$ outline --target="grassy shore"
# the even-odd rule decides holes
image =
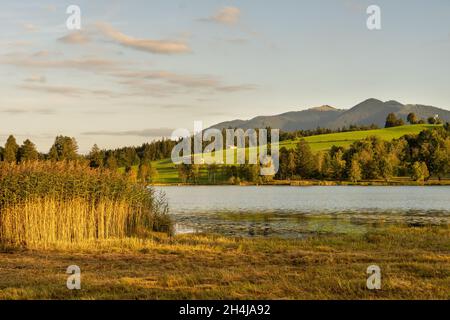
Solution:
[[[433,178],[426,181],[414,181],[413,179],[404,177],[394,177],[387,181],[383,180],[367,180],[355,182],[347,181],[316,180],[312,179],[306,180],[274,180],[257,185],[259,186],[450,186],[450,179],[448,178],[441,179]],[[231,185],[236,186],[236,184],[232,184],[228,182],[223,182],[214,184],[202,181],[196,184],[190,183],[154,183],[153,186],[188,186],[211,185]],[[257,184],[245,181],[244,181],[239,183],[239,186],[254,186]]]
[[[373,231],[364,235],[319,236],[301,240],[228,238],[211,235],[185,235],[172,237],[156,234],[146,239],[102,240],[75,246],[28,250],[16,250],[3,249],[0,254],[0,299],[264,299],[450,299],[450,227],[413,227],[401,226],[382,231]],[[71,291],[66,288],[66,268],[73,264],[80,266],[82,274],[82,289]],[[382,273],[382,290],[374,291],[366,289],[367,267],[373,264],[380,266]]]

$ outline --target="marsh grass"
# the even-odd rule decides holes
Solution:
[[[63,249],[59,246],[46,249],[0,251],[0,299],[450,299],[450,228],[446,226],[409,227],[403,224],[383,230],[374,230],[365,234],[317,236],[301,239],[255,238],[234,238],[208,234],[168,236],[164,234],[153,234],[145,238],[129,238],[86,241]],[[82,271],[82,287],[80,291],[66,289],[65,284],[67,279],[66,268],[73,263],[79,265]],[[382,290],[367,290],[367,267],[373,264],[379,265],[382,271]]]
[[[7,245],[33,247],[46,247],[53,243],[77,243],[98,239],[121,238],[142,235],[150,231],[171,232],[172,226],[167,214],[167,206],[165,200],[153,190],[132,182],[127,177],[116,172],[99,169],[93,169],[80,162],[48,162],[37,161],[18,164],[0,163],[0,244]]]

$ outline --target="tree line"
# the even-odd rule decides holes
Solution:
[[[347,180],[354,181],[380,179],[388,180],[396,176],[410,176],[416,180],[424,180],[432,176],[439,178],[445,177],[449,174],[450,152],[449,123],[443,126],[423,131],[418,135],[408,135],[390,142],[374,137],[354,142],[349,148],[333,147],[328,151],[313,153],[307,142],[301,138],[294,149],[280,148],[280,170],[273,176],[259,176],[260,169],[259,164],[254,165],[246,164],[236,166],[215,164],[211,165],[190,165],[184,164],[177,166],[178,175],[182,182],[198,183],[202,173],[206,172],[208,182],[215,183],[227,180],[231,183],[238,183],[245,181],[256,183],[263,183],[273,179],[314,179]],[[77,142],[74,138],[58,135],[47,154],[38,152],[34,143],[27,138],[20,146],[12,134],[0,150],[0,161],[17,163],[36,160],[69,161],[75,160],[88,162],[91,168],[107,168],[113,170],[122,170],[132,179],[144,182],[154,181],[158,175],[156,168],[152,167],[152,161],[170,158],[171,152],[177,141],[166,139],[146,143],[136,147],[126,147],[109,150],[102,150],[95,144],[87,155],[79,155]],[[386,126],[399,125],[398,118],[389,114],[386,120]],[[407,118],[410,123],[414,124],[420,121],[412,112]],[[305,136],[314,131],[310,130],[296,133]],[[327,132],[317,128],[316,133]],[[137,166],[137,171],[131,168]],[[358,127],[363,129],[368,127]]]
[[[143,182],[149,182],[158,175],[155,168],[153,168],[150,162],[170,157],[171,151],[177,142],[175,141],[164,139],[143,144],[137,147],[125,147],[112,150],[102,150],[95,144],[87,155],[80,155],[78,152],[78,144],[75,138],[64,136],[57,136],[48,153],[39,153],[34,143],[27,138],[20,146],[14,136],[10,135],[7,139],[4,147],[0,147],[0,160],[9,163],[19,163],[37,160],[66,161],[74,161],[87,162],[91,168],[107,168],[113,170],[124,168],[124,172],[130,175],[131,179],[139,180]],[[136,166],[138,170],[132,170],[132,166]]]
[[[275,177],[279,179],[300,179],[349,180],[355,182],[363,180],[371,180],[382,179],[386,181],[393,177],[411,176],[414,180],[421,181],[425,180],[432,176],[440,179],[449,175],[450,153],[450,131],[448,122],[445,126],[423,131],[417,135],[407,135],[389,142],[374,136],[355,142],[347,148],[334,146],[328,151],[313,153],[308,143],[304,140],[300,140],[295,149],[289,150],[285,148],[280,149],[280,169]]]
[[[426,124],[424,123],[433,124],[443,124],[443,121],[438,117],[440,116],[428,117],[425,122],[425,120],[418,117],[415,113],[412,112],[407,115],[406,119],[408,123],[412,125],[417,124]],[[385,128],[387,128],[406,125],[403,119],[399,117],[397,117],[395,113],[389,113],[387,116],[385,123]]]
[[[342,128],[334,129],[324,128],[318,127],[315,129],[301,130],[297,130],[288,132],[282,131],[280,133],[280,141],[290,140],[294,140],[302,137],[306,137],[318,135],[347,132],[359,131],[363,131],[374,130],[379,129],[379,126],[375,124],[364,126],[366,125],[357,125],[343,126]]]
[[[245,182],[260,184],[274,180],[299,180],[308,179],[358,182],[365,180],[381,180],[388,181],[394,177],[410,177],[416,181],[423,181],[433,177],[440,179],[450,176],[450,127],[448,123],[443,126],[425,130],[417,135],[406,135],[398,139],[387,141],[375,136],[354,142],[347,148],[333,146],[330,150],[314,153],[309,144],[302,138],[293,149],[281,148],[279,154],[279,171],[273,176],[260,176],[260,164],[225,165],[221,164],[202,165],[196,164],[181,164],[177,166],[179,179],[185,183],[199,183],[202,177],[203,182],[214,183],[226,181],[231,184],[238,184]]]

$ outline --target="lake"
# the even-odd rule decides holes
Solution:
[[[164,192],[168,200],[171,214],[176,223],[177,233],[210,232],[233,236],[261,236],[302,237],[319,233],[365,233],[371,228],[381,228],[394,224],[405,224],[417,226],[432,224],[450,224],[450,186],[323,186],[301,187],[279,186],[165,186],[154,189]]]

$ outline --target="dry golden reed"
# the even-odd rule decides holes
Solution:
[[[19,164],[0,163],[0,244],[20,245],[29,247],[44,246],[60,242],[78,243],[97,239],[120,238],[138,235],[142,232],[149,231],[171,232],[172,226],[167,214],[167,206],[165,200],[152,189],[132,182],[124,175],[104,169],[93,169],[80,162],[63,162],[36,161]]]

